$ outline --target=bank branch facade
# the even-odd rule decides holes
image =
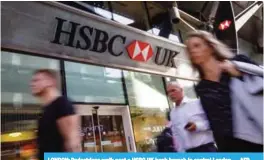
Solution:
[[[167,97],[165,87],[167,82],[176,81],[183,86],[187,98],[196,98],[192,88],[197,80],[185,52],[185,46],[181,43],[157,36],[150,33],[97,16],[57,2],[2,2],[1,7],[2,11],[1,62],[2,87],[1,94],[1,130],[2,158],[7,159],[17,157],[32,157],[37,152],[36,143],[37,121],[41,112],[40,103],[30,94],[29,83],[34,70],[42,68],[49,68],[57,70],[61,75],[61,92],[73,101],[78,113],[82,119],[82,144],[83,152],[147,152],[152,151],[155,145],[155,138],[164,128],[166,124],[166,111],[174,106]]]

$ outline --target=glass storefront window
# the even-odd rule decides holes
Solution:
[[[151,152],[156,151],[156,137],[162,132],[165,127],[167,122],[166,117],[166,111],[160,111],[159,109],[151,108],[130,108],[131,118],[134,132],[136,147],[138,152]]]
[[[82,121],[82,126],[83,148],[83,152],[127,152],[127,150],[125,136],[124,132],[122,116],[120,115],[87,115],[81,117]]]
[[[158,134],[163,130],[166,124],[166,112],[169,107],[168,100],[166,94],[162,77],[155,75],[147,74],[143,73],[133,72],[124,71],[126,86],[127,90],[131,116],[134,132],[137,150],[139,152],[147,152],[152,151],[155,146],[155,139]]]
[[[83,152],[127,152],[134,143],[128,138],[132,138],[131,123],[129,116],[129,108],[125,105],[110,105],[105,105],[75,105],[78,111],[81,115],[82,123],[81,127],[82,135],[82,144]]]
[[[1,159],[24,159],[35,158],[37,151],[36,146],[36,142],[37,120],[41,110],[39,102],[32,96],[29,85],[33,72],[38,69],[47,68],[54,69],[59,71],[59,62],[56,60],[32,56],[13,53],[11,52],[2,51],[1,54],[1,111]]]
[[[148,74],[136,72],[132,72],[124,71],[126,86],[128,94],[129,105],[133,107],[146,108],[157,108],[161,110],[161,111],[166,110],[167,107],[168,109],[168,103],[162,77],[155,75]]]
[[[127,149],[125,136],[124,132],[122,116],[120,115],[99,115],[99,125],[100,123],[103,127],[101,131],[101,136],[102,140],[101,143],[103,151],[104,152],[127,152]]]
[[[65,62],[66,83],[67,91],[67,95],[76,102],[109,103],[121,104],[125,104],[125,100],[124,95],[122,79],[122,74],[121,70],[102,67],[91,65],[77,63],[71,62]]]

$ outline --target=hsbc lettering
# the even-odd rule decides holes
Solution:
[[[74,48],[83,50],[87,50],[98,53],[103,53],[107,51],[112,55],[117,57],[123,54],[127,46],[125,46],[127,38],[124,36],[118,34],[110,37],[108,33],[102,30],[91,27],[86,25],[82,26],[81,24],[70,21],[60,18],[56,17],[57,23],[56,31],[54,37],[54,39],[50,42],[55,44],[62,45]],[[179,52],[174,51],[157,46],[154,60],[155,64],[160,65],[176,68],[175,63],[173,59]],[[122,45],[123,50],[117,50],[113,45]],[[71,29],[63,29],[67,22]],[[63,34],[68,36],[63,42],[62,36]],[[75,38],[77,33],[81,39]],[[134,60],[136,60],[131,57],[129,52],[129,57]],[[149,60],[152,57],[148,57]]]
[[[71,27],[70,31],[67,31],[63,30],[63,25],[68,21],[63,19],[56,17],[57,23],[56,34],[55,32],[54,40],[50,42],[53,43],[66,46],[84,50],[88,50],[99,53],[104,53],[107,49],[109,53],[114,56],[119,56],[124,52],[122,51],[115,51],[113,50],[113,46],[115,42],[115,40],[120,39],[123,45],[125,44],[126,38],[126,37],[120,35],[116,35],[110,38],[107,33],[107,32],[87,26],[80,26],[80,24],[73,22],[69,22]],[[68,41],[63,44],[62,45],[61,39],[61,35],[64,34],[68,35]],[[76,41],[78,42],[74,43],[77,30],[78,28],[78,33],[82,39],[83,40],[78,40]],[[95,38],[93,44],[93,46],[90,37],[94,34],[95,34]],[[81,42],[83,41],[84,43]]]

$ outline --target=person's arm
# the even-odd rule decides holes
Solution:
[[[73,104],[66,98],[62,98],[60,102],[57,106],[57,116],[56,121],[58,129],[60,133],[63,138],[64,148],[66,152],[81,152],[81,143],[80,124],[80,118],[76,113]]]
[[[190,122],[186,125],[186,129],[191,132],[197,132],[210,130],[210,126],[208,120],[198,120],[200,121]]]
[[[70,115],[61,118],[57,120],[57,124],[60,132],[64,139],[64,147],[66,152],[81,152],[81,139],[79,131],[80,122],[79,117],[78,115]]]
[[[263,77],[263,68],[262,68],[255,62],[248,57],[244,55],[240,54],[238,55],[237,55],[233,58],[230,60],[226,60],[221,63],[221,68],[226,72],[233,76],[238,77],[242,76],[244,72],[245,73],[255,75],[257,75]]]
[[[199,99],[196,100],[192,102],[189,102],[188,106],[187,104],[189,115],[190,113],[189,122],[185,125],[185,129],[186,129],[191,132],[197,132],[210,130],[210,125],[207,118],[206,114],[205,114],[203,109],[201,105],[201,103]]]
[[[196,127],[196,131],[205,131],[210,130],[210,126],[208,120],[203,120],[195,122]]]
[[[236,77],[242,76],[242,72],[239,71],[236,67],[234,63],[233,64],[230,60],[226,60],[224,61],[220,64],[222,71],[230,74],[231,76]]]

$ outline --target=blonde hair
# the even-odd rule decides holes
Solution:
[[[231,51],[228,46],[223,43],[215,38],[211,33],[205,31],[199,30],[191,32],[190,32],[187,37],[187,39],[194,37],[197,37],[203,39],[214,51],[215,56],[220,60],[222,60],[229,59],[234,57],[234,55]]]
[[[36,70],[33,74],[33,75],[40,74],[44,74],[51,78],[55,80],[56,84],[56,87],[59,88],[60,88],[61,83],[59,82],[61,82],[61,78],[59,73],[55,70],[51,69],[40,69]]]
[[[216,59],[220,61],[224,61],[224,60],[233,58],[235,56],[232,52],[229,47],[220,41],[215,38],[211,33],[205,31],[199,30],[198,30],[190,32],[187,36],[187,42],[189,38],[197,37],[203,39],[213,50],[213,55]],[[203,74],[199,66],[192,64],[194,68],[196,68],[202,78]]]

